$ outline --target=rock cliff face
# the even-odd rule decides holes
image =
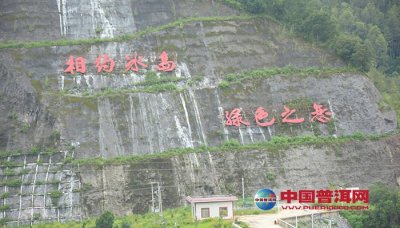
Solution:
[[[319,79],[311,76],[304,79],[295,76],[290,78],[280,77],[275,77],[264,80],[251,81],[228,89],[206,88],[196,90],[192,89],[181,92],[170,92],[155,94],[139,93],[112,97],[98,98],[89,98],[82,101],[74,100],[64,104],[59,109],[62,134],[68,141],[79,142],[80,146],[76,150],[76,156],[80,158],[97,156],[108,157],[159,152],[174,148],[205,146],[216,146],[228,140],[237,140],[242,144],[253,143],[259,141],[268,140],[275,135],[285,135],[292,136],[301,135],[328,134],[346,135],[358,132],[369,134],[380,134],[395,130],[395,116],[393,111],[380,111],[378,105],[380,97],[373,85],[363,77],[358,75],[342,74]],[[309,121],[313,102],[320,102],[334,112],[335,120],[332,126],[320,124],[313,124]],[[229,112],[237,107],[243,108],[243,117],[252,124],[248,128],[243,125],[239,128],[232,126],[225,126],[225,111]],[[266,108],[270,114],[278,119],[277,124],[270,127],[258,127],[253,120],[255,111],[259,105]],[[297,109],[297,117],[303,117],[307,120],[301,124],[290,126],[280,121],[280,115],[283,110],[283,104],[288,104]]]
[[[234,17],[238,13],[215,1],[186,1],[93,0],[16,1],[4,0],[0,2],[0,40],[34,41],[55,39],[108,38],[121,37],[120,41],[85,45],[8,49],[0,50],[0,148],[6,150],[56,147],[60,151],[56,153],[33,150],[27,154],[2,155],[2,192],[11,195],[2,201],[3,205],[10,205],[11,210],[2,213],[3,218],[11,218],[10,224],[31,223],[38,213],[46,220],[70,220],[99,214],[104,209],[110,209],[119,214],[148,211],[149,181],[159,181],[162,186],[163,202],[166,207],[182,205],[184,196],[191,194],[239,194],[240,177],[246,178],[246,191],[250,195],[266,183],[277,189],[311,187],[325,187],[331,183],[365,187],[378,180],[395,185],[400,168],[395,165],[399,158],[399,136],[368,142],[348,142],[339,148],[306,146],[278,152],[258,151],[192,154],[128,165],[85,168],[63,165],[65,159],[121,156],[157,153],[176,148],[193,148],[201,146],[216,146],[229,140],[235,140],[242,144],[266,141],[277,135],[291,136],[320,135],[382,134],[395,131],[397,123],[394,111],[385,106],[378,91],[366,77],[357,73],[301,72],[288,75],[279,74],[272,77],[248,78],[225,87],[217,86],[227,74],[263,68],[281,67],[289,65],[299,68],[314,67],[343,67],[342,62],[322,49],[298,39],[278,23],[266,18]],[[64,71],[69,55],[84,57],[88,61],[86,74],[67,75]],[[310,122],[314,102],[321,104],[332,112],[333,121],[328,124]],[[225,126],[225,112],[241,107],[243,117],[252,124],[248,127]],[[125,71],[125,56],[136,53],[144,56],[143,61],[150,66],[135,73]],[[257,107],[264,107],[277,121],[272,127],[258,127],[253,120]],[[95,61],[98,56],[108,53],[117,65],[112,73],[97,73]],[[178,67],[171,73],[158,73],[155,67],[163,50]],[[150,91],[146,79],[154,73],[158,79],[172,80],[173,89]],[[282,123],[281,116],[284,105],[297,109],[296,118],[305,118],[305,123],[294,125]],[[121,34],[142,32],[141,36],[129,40]],[[54,190],[63,193],[57,202],[54,196]],[[277,178],[266,180],[266,172],[274,174]],[[10,185],[8,179],[21,181]],[[168,27],[156,27],[176,21]],[[188,17],[203,17],[189,20],[181,20]]]
[[[82,182],[90,186],[82,195],[83,209],[82,213],[86,216],[100,213],[104,210],[111,210],[121,215],[129,213],[139,213],[148,211],[151,204],[151,187],[150,182],[161,182],[163,205],[174,206],[185,204],[184,196],[191,195],[216,194],[226,194],[241,195],[241,178],[245,179],[245,197],[253,197],[258,190],[264,187],[272,188],[277,192],[290,189],[294,190],[307,189],[325,189],[331,186],[349,186],[367,188],[374,183],[379,182],[400,184],[400,168],[397,161],[400,157],[400,138],[396,136],[383,139],[379,141],[354,141],[335,146],[329,145],[317,147],[311,146],[304,146],[294,147],[286,150],[270,151],[256,150],[232,153],[226,152],[213,153],[191,154],[164,159],[157,159],[130,165],[106,166],[102,168],[86,166],[78,171]]]
[[[41,99],[40,105],[29,101],[25,104],[41,107],[42,116],[48,116],[44,122],[29,120],[30,132],[39,132],[35,142],[45,143],[51,131],[48,127],[57,126],[65,142],[79,142],[81,146],[78,153],[80,157],[99,155],[108,157],[129,154],[150,153],[183,146],[192,147],[200,144],[215,145],[228,138],[229,131],[223,127],[223,112],[236,107],[246,108],[249,116],[257,106],[264,105],[276,114],[281,112],[284,104],[301,99],[306,99],[328,105],[337,115],[339,127],[336,134],[350,134],[354,132],[382,133],[392,130],[397,126],[393,111],[379,109],[380,96],[372,84],[361,76],[354,76],[350,74],[336,75],[326,75],[322,78],[293,76],[289,78],[281,77],[265,80],[246,80],[243,85],[232,89],[238,92],[221,91],[215,88],[225,73],[291,64],[296,67],[319,66],[341,66],[340,62],[322,51],[294,39],[278,39],[289,35],[280,31],[278,24],[269,21],[239,20],[240,21],[199,22],[149,35],[137,41],[105,44],[98,46],[82,46],[41,48],[25,50],[8,50],[1,53],[5,70],[3,76],[9,78],[10,84],[19,85],[15,82],[26,82],[25,96],[34,95],[36,100]],[[112,98],[102,96],[93,98],[82,96],[85,92],[90,94],[105,88],[130,88],[145,80],[145,75],[154,70],[150,69],[134,74],[124,72],[123,57],[131,52],[136,47],[149,56],[154,56],[166,48],[175,54],[178,66],[175,72],[168,74],[160,74],[159,78],[170,78],[174,76],[180,80],[177,86],[185,89],[188,81],[199,80],[198,84],[180,93],[167,93],[151,94],[145,93],[125,94]],[[83,76],[77,75],[73,77],[63,74],[64,65],[70,54],[80,55],[88,59],[88,73]],[[117,62],[116,72],[106,75],[95,72],[96,68],[93,63],[97,55],[107,53]],[[252,131],[264,140],[275,134],[275,129],[270,130],[249,128],[231,132],[243,143],[254,141]],[[17,125],[15,130],[5,130],[3,137],[9,139],[2,145],[9,149],[24,145],[23,140],[9,136],[19,130]],[[40,115],[32,116],[32,108],[22,113],[32,119]],[[59,90],[66,91],[67,95],[56,99]],[[3,100],[8,103],[11,98],[5,91]],[[27,108],[14,105],[16,109],[24,110]],[[11,75],[18,74],[21,80]],[[9,84],[5,83],[5,88],[10,89]],[[310,109],[302,103],[304,109]],[[148,64],[153,63],[149,57]],[[160,44],[157,39],[164,40]],[[178,39],[174,34],[180,34]]]
[[[235,11],[213,0],[187,0],[183,1],[171,0],[164,1],[154,0],[119,0],[115,1],[107,0],[91,0],[82,2],[75,0],[33,1],[35,0],[21,1],[5,0],[0,3],[0,9],[2,9],[0,16],[0,29],[2,32],[0,38],[6,40],[46,40],[62,38],[111,37],[133,32],[144,29],[150,26],[155,26],[174,21],[180,18],[235,15]]]

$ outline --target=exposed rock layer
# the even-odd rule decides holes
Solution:
[[[111,210],[118,214],[139,213],[148,211],[151,204],[151,189],[150,182],[160,182],[162,189],[163,205],[167,207],[184,205],[186,195],[229,194],[241,196],[241,178],[245,179],[245,197],[253,197],[258,190],[265,187],[270,188],[277,192],[290,189],[294,190],[309,189],[326,189],[330,187],[358,187],[362,189],[366,189],[376,182],[395,184],[400,175],[399,161],[400,157],[400,136],[395,136],[376,141],[356,141],[345,143],[341,145],[328,145],[320,147],[304,146],[277,151],[252,151],[231,153],[227,152],[194,154],[189,154],[171,158],[152,160],[130,165],[107,166],[100,168],[84,166],[78,171],[82,182],[94,187],[90,190],[83,193],[83,212],[86,216],[99,214],[104,210]]]

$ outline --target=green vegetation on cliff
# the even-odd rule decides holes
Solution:
[[[337,0],[333,1],[319,0],[300,0],[296,1],[284,0],[221,0],[222,2],[243,12],[255,15],[266,15],[274,18],[308,41],[316,43],[321,46],[332,50],[349,65],[366,72],[368,76],[383,95],[383,99],[380,104],[381,108],[392,107],[397,113],[397,119],[400,119],[400,3],[395,1],[387,0]],[[221,86],[226,88],[229,84],[224,81]]]
[[[380,109],[393,108],[396,112],[398,122],[400,119],[400,75],[395,77],[390,77],[386,75],[380,71],[374,68],[367,73],[367,77],[372,80],[377,88],[380,92],[384,99],[379,103]],[[400,128],[400,125],[397,127]]]
[[[275,76],[297,76],[306,77],[310,76],[321,77],[330,77],[334,74],[345,73],[351,73],[362,74],[354,68],[349,67],[345,67],[339,68],[340,67],[330,68],[320,68],[316,67],[298,68],[291,66],[287,66],[280,68],[266,68],[254,70],[247,71],[239,73],[232,73],[225,76],[223,80],[219,84],[219,88],[227,88],[230,84],[242,82],[248,79],[265,78]]]
[[[333,1],[323,0],[299,0],[295,1],[289,0],[220,0],[223,2],[242,11],[258,15],[268,15],[285,24],[298,34],[307,40],[315,41],[335,51],[337,55],[350,64],[366,71],[371,67],[375,67],[389,74],[397,75],[400,71],[400,5],[398,1],[386,0],[337,0]]]
[[[396,110],[398,119],[400,119],[400,3],[395,1],[387,0],[337,0],[333,1],[323,0],[299,0],[295,1],[287,0],[220,0],[228,5],[241,11],[255,15],[267,15],[277,20],[305,39],[332,50],[340,57],[350,65],[368,73],[369,78],[373,80],[375,84],[384,97],[380,107],[390,106]],[[221,85],[226,87],[226,81]]]

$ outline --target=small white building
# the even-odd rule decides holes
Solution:
[[[221,217],[224,219],[233,219],[234,217],[233,206],[233,202],[237,200],[237,197],[233,196],[207,196],[193,197],[189,196],[185,199],[191,203],[192,213],[193,217],[197,220],[200,220],[210,218],[217,218]]]

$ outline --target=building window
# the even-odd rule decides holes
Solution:
[[[228,215],[228,208],[226,207],[220,207],[219,210],[219,216],[222,217],[227,217]]]
[[[210,217],[210,215],[209,208],[201,208],[201,218],[206,218]]]

